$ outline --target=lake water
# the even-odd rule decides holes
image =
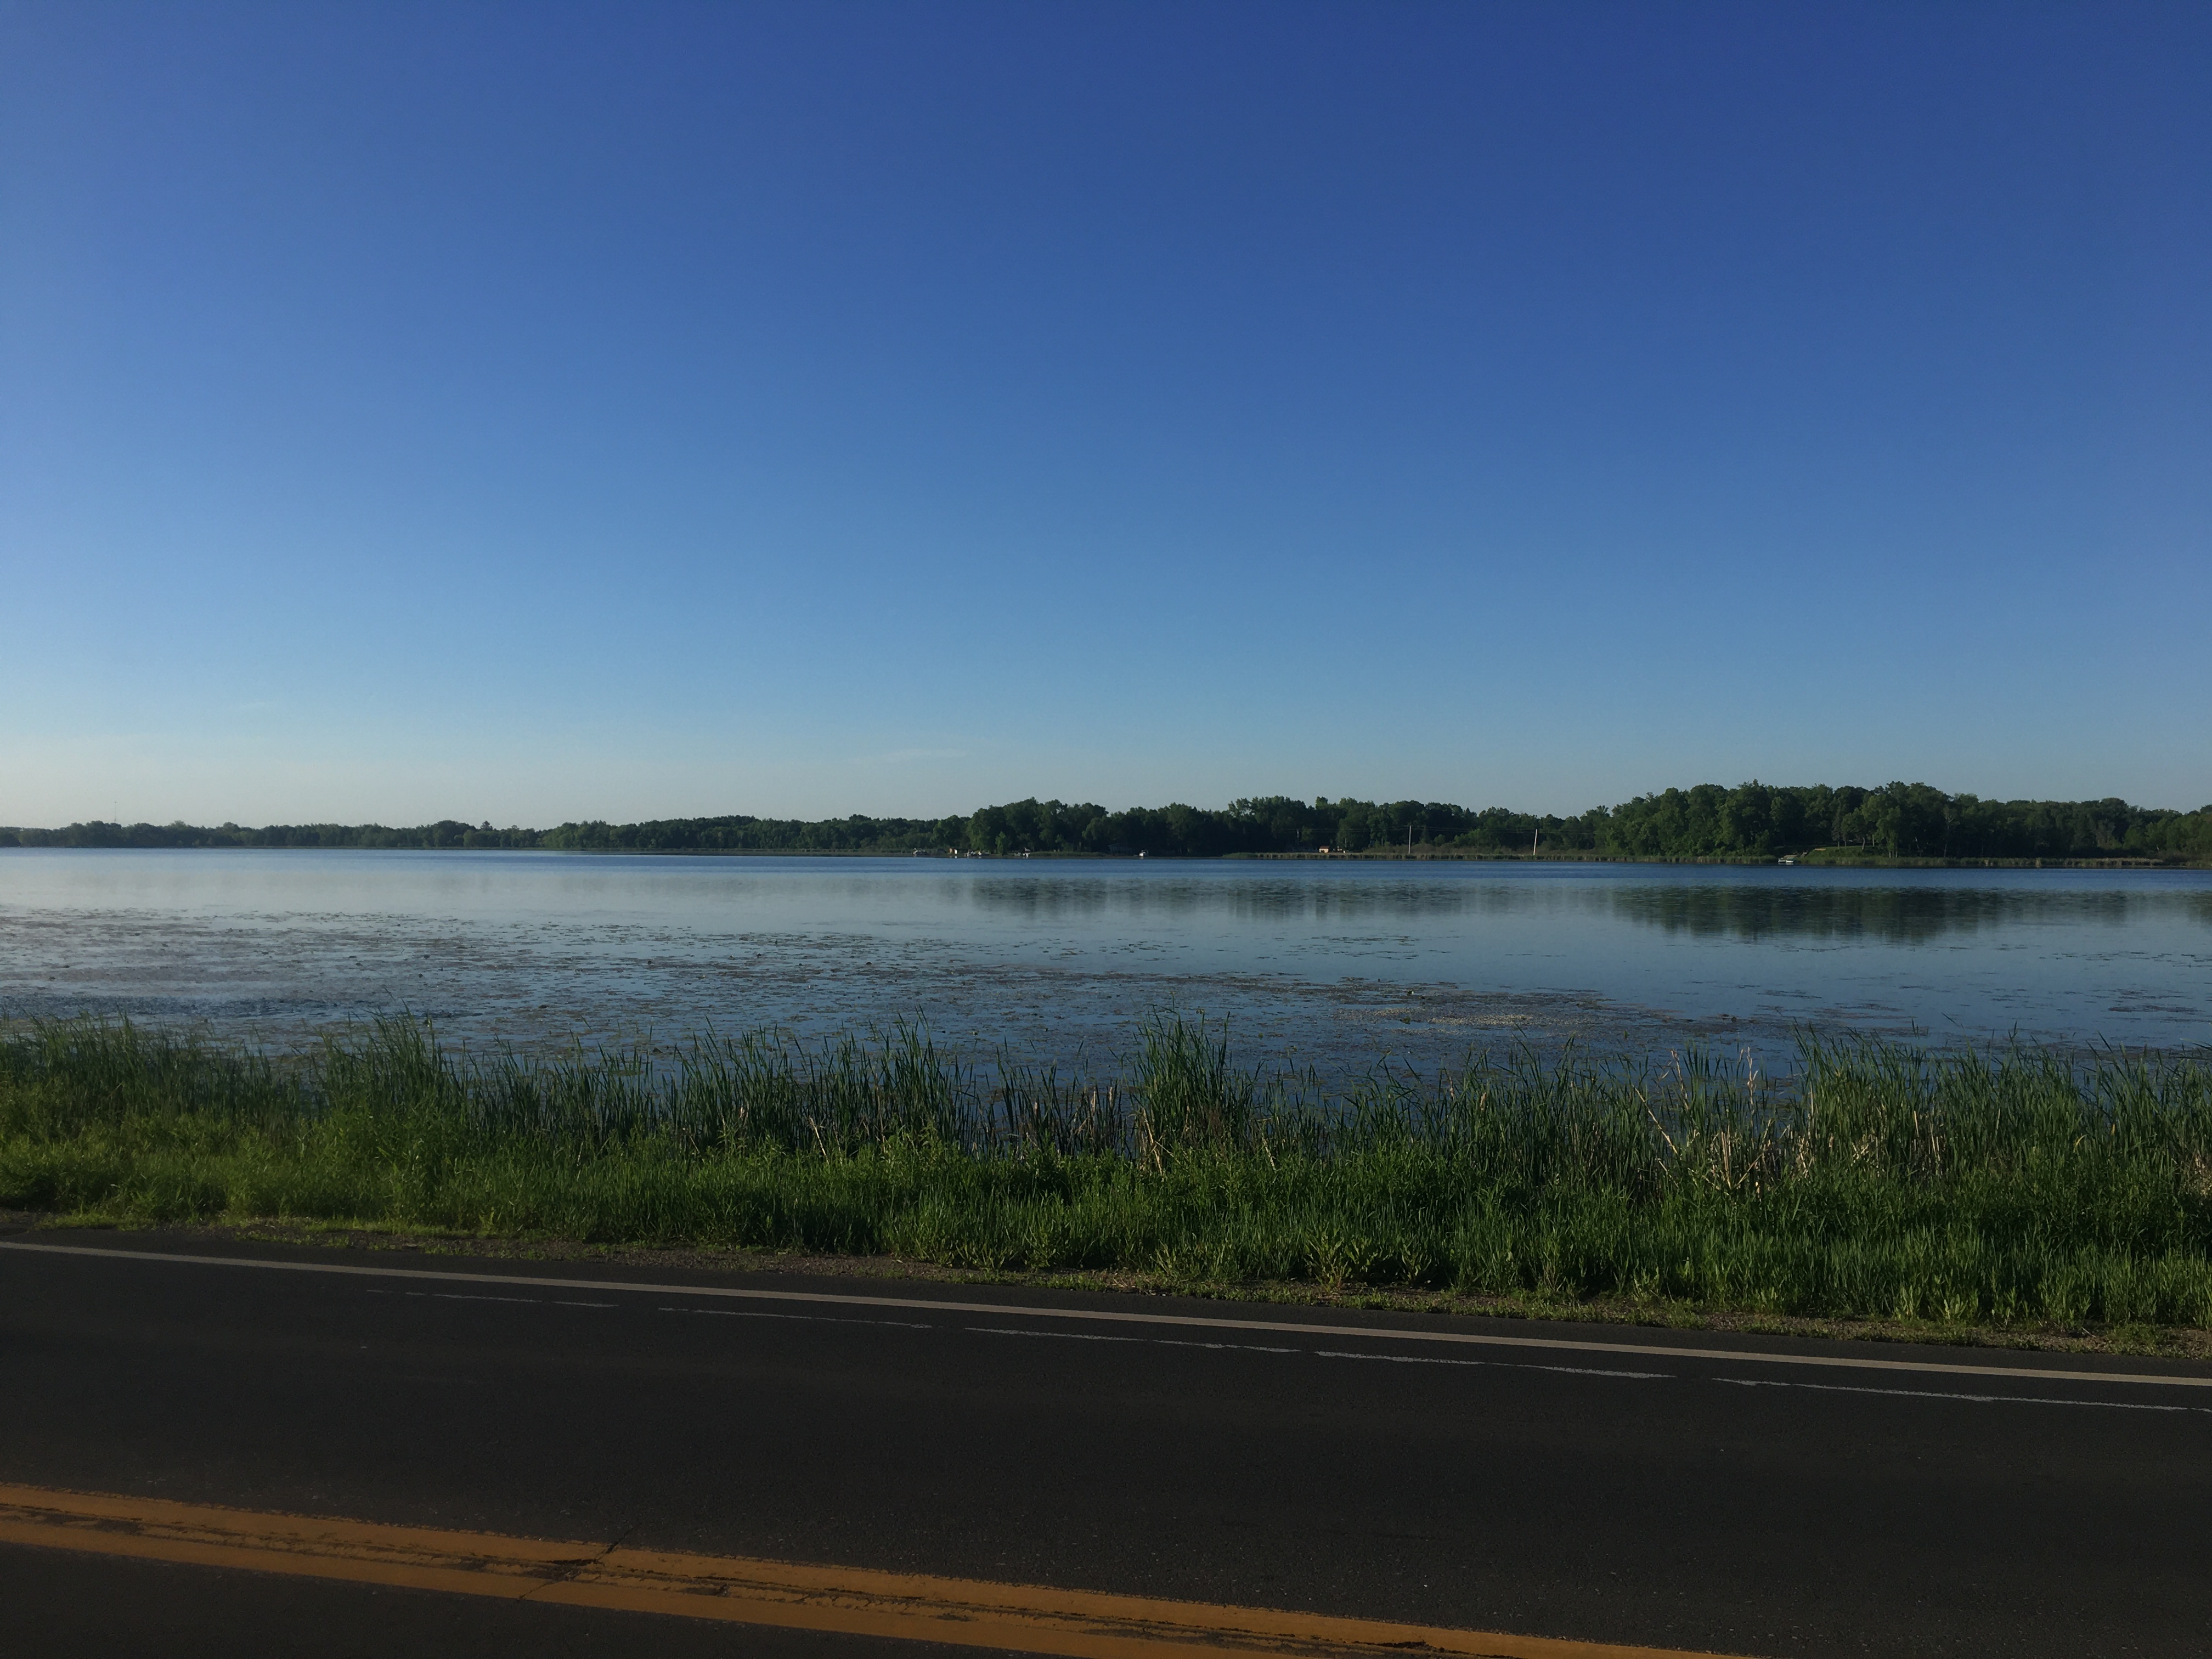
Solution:
[[[1875,1032],[1945,1045],[2004,1040],[2198,1051],[2212,1042],[2212,872],[1874,871],[1602,865],[653,858],[539,854],[0,849],[0,1016],[123,1014],[280,1043],[404,1007],[469,1042],[539,1045],[781,1025],[807,1034],[919,1018],[946,1040],[986,1050],[1001,1041],[1030,1059],[1111,1060],[1149,1010],[1224,1017],[1245,1055],[1362,1066],[1383,1054],[1426,1068],[1503,1040],[1662,1052],[1693,1043],[1780,1065],[1801,1026]]]

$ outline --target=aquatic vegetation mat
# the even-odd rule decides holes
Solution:
[[[1378,1068],[1347,1085],[1238,1066],[1217,1029],[1162,1018],[1113,1076],[1069,1076],[1002,1059],[977,1070],[909,1027],[808,1044],[774,1033],[542,1057],[453,1049],[422,1024],[392,1020],[299,1057],[254,1052],[114,1022],[34,1023],[0,1037],[0,1206],[130,1223],[311,1220],[514,1237],[900,1257],[988,1271],[1134,1273],[1167,1280],[1419,1288],[1564,1303],[1597,1298],[1790,1316],[2008,1325],[2091,1322],[2212,1327],[2212,1067],[2172,1056],[1929,1054],[1888,1043],[1804,1040],[1795,1072],[1778,1080],[1696,1055],[1645,1060],[1502,1050],[1429,1077]]]

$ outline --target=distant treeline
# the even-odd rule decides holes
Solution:
[[[1568,817],[1436,803],[1271,797],[1240,799],[1220,810],[1180,805],[1110,811],[1097,805],[1026,799],[941,819],[852,817],[817,821],[732,816],[629,823],[568,823],[544,830],[447,820],[412,828],[329,824],[202,827],[84,822],[58,830],[0,829],[0,843],[33,847],[495,848],[585,851],[876,854],[942,851],[1212,857],[1288,854],[1384,852],[1409,846],[1431,854],[1576,854],[1628,858],[1767,858],[1826,849],[1875,858],[2212,860],[2212,804],[2191,812],[2140,807],[2116,799],[2088,802],[1986,800],[1917,783],[1860,787],[1773,787],[1753,781],[1732,788],[1711,784],[1665,791]]]

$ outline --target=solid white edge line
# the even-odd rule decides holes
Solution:
[[[881,1308],[1380,1340],[1392,1340],[1783,1365],[2116,1384],[2212,1388],[2212,1377],[1963,1364],[1837,1355],[1813,1355],[1398,1328],[1369,1327],[839,1293],[459,1272],[332,1262],[306,1262],[55,1244],[0,1237],[0,1249],[141,1261],[445,1282],[631,1292],[671,1296]]]

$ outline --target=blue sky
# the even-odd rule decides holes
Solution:
[[[2212,14],[2204,6],[1375,5],[32,5],[3,3],[0,38],[0,822],[565,817],[956,811],[1032,793],[1109,804],[1323,792],[1573,810],[1678,782],[1921,780],[1984,793],[2212,800]]]

